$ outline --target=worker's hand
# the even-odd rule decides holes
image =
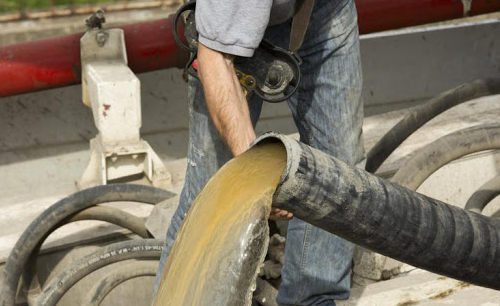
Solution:
[[[272,220],[289,220],[293,218],[293,214],[285,210],[280,210],[282,209],[272,207],[271,212],[269,218]]]

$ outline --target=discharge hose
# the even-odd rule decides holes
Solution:
[[[429,271],[489,288],[500,289],[500,230],[500,221],[495,219],[476,214],[425,196],[380,178],[365,171],[349,165],[320,151],[280,134],[268,133],[258,138],[253,145],[260,145],[267,142],[282,142],[287,152],[286,167],[273,199],[273,206],[292,212],[296,217],[371,250]]]

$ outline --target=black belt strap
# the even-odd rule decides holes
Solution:
[[[315,0],[296,0],[296,13],[293,18],[292,22],[290,40],[289,48],[293,53],[297,53],[303,42],[308,26],[309,22],[314,6]]]

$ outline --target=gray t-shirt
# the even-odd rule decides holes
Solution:
[[[199,34],[199,42],[208,47],[215,50],[226,53],[239,56],[251,57],[263,38],[266,28],[270,25],[275,25],[289,20],[293,15],[295,11],[295,0],[197,0],[196,7],[196,20],[197,30]]]

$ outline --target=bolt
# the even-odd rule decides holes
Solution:
[[[100,31],[96,33],[96,42],[98,43],[99,47],[103,47],[105,44],[109,36],[110,35],[106,32],[104,31]]]
[[[268,81],[268,82],[271,86],[275,86],[278,85],[281,81],[281,77],[279,73],[275,70],[274,69],[269,72]]]
[[[255,81],[253,77],[249,77],[245,80],[245,84],[250,87],[252,87],[255,83]]]
[[[104,23],[105,21],[105,14],[104,10],[100,9],[95,13],[96,16],[100,21]]]
[[[100,29],[102,28],[102,24],[106,22],[105,13],[102,9],[101,9],[89,16],[85,21],[85,23],[89,29],[99,28]]]

